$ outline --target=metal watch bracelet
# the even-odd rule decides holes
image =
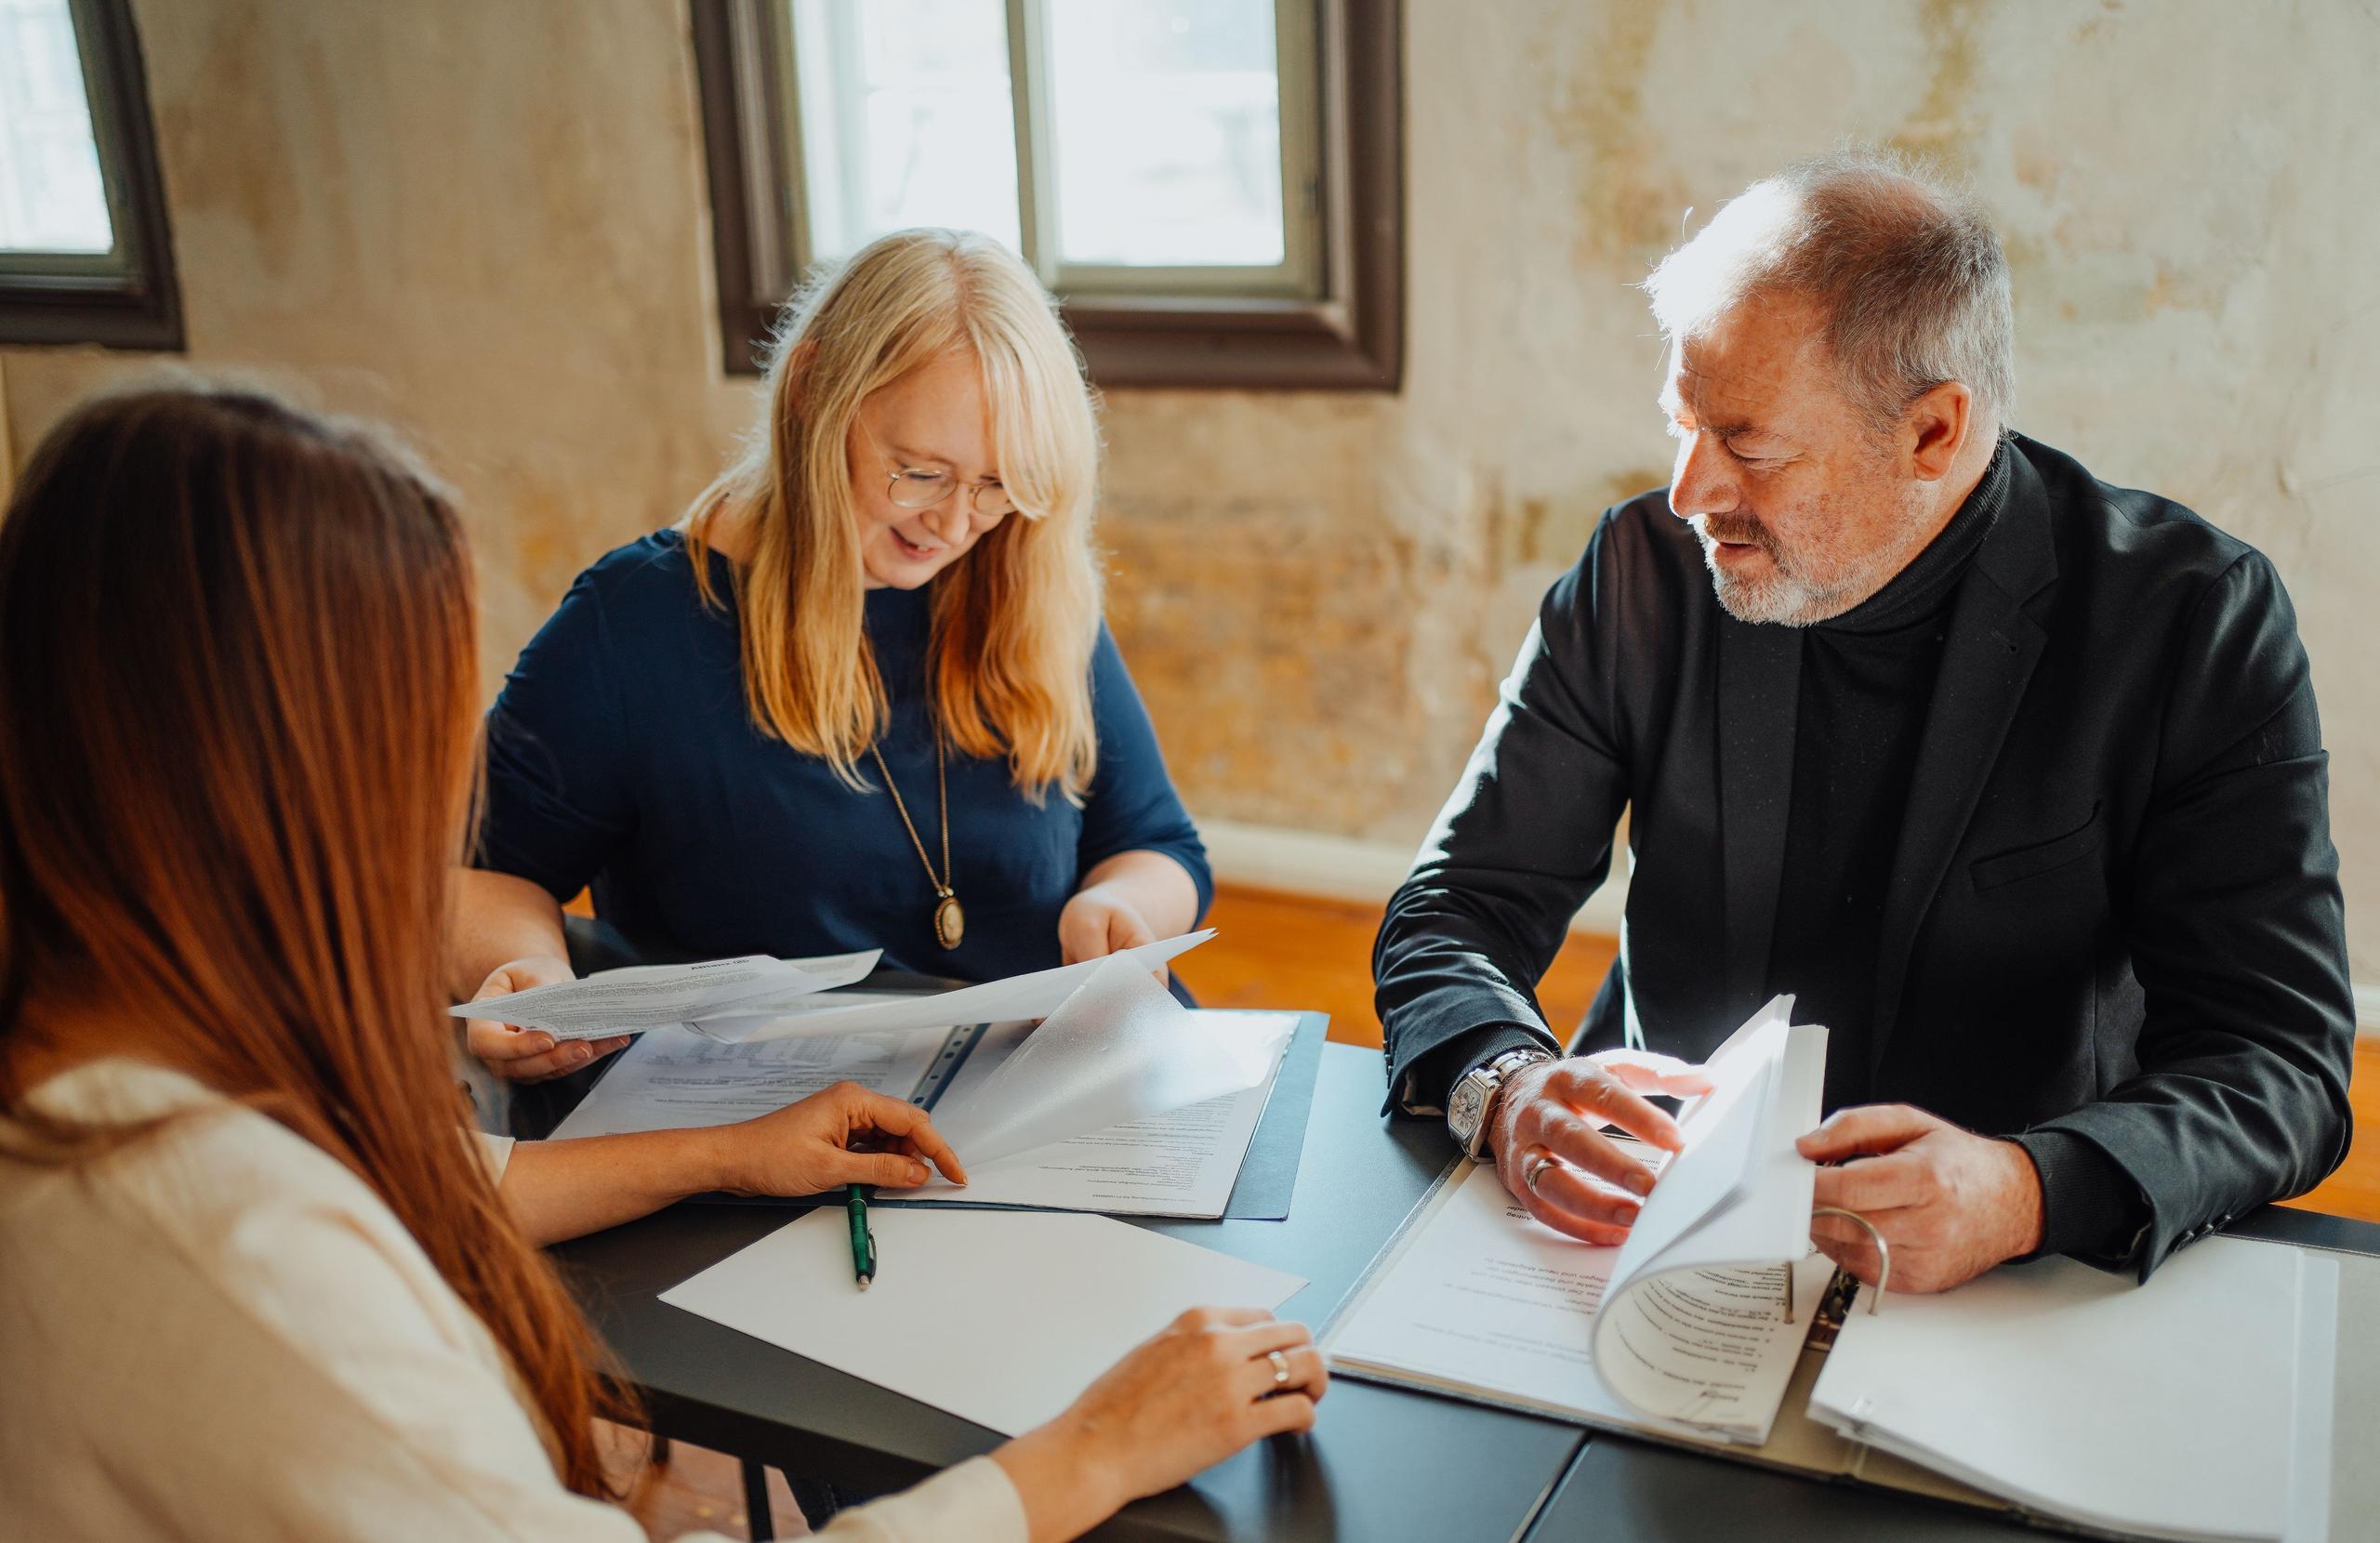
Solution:
[[[1504,1051],[1482,1066],[1474,1067],[1458,1081],[1448,1101],[1448,1121],[1450,1133],[1470,1159],[1480,1162],[1489,1157],[1487,1141],[1502,1088],[1525,1067],[1557,1058],[1540,1047],[1527,1046]]]

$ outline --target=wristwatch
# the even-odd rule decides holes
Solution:
[[[1472,1069],[1457,1081],[1448,1099],[1447,1119],[1449,1131],[1467,1157],[1478,1162],[1489,1158],[1486,1143],[1501,1088],[1526,1067],[1556,1058],[1540,1048],[1527,1047],[1506,1051],[1482,1066]]]

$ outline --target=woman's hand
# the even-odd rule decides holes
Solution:
[[[467,1022],[467,1042],[470,1052],[502,1078],[523,1083],[540,1082],[573,1072],[627,1046],[630,1036],[624,1035],[594,1040],[561,1041],[543,1030],[524,1028],[492,1020],[472,1019]],[[567,960],[556,956],[537,956],[512,960],[492,971],[474,995],[473,1001],[499,996],[576,979]]]
[[[845,1080],[762,1117],[713,1129],[721,1188],[735,1194],[794,1196],[820,1194],[853,1183],[902,1187],[918,1187],[929,1180],[928,1159],[956,1184],[968,1181],[959,1159],[921,1109]]]
[[[1077,1536],[1130,1500],[1171,1488],[1263,1436],[1309,1431],[1329,1378],[1321,1355],[1302,1324],[1278,1322],[1263,1310],[1204,1308],[1186,1312],[1105,1372],[1063,1415],[992,1453],[1020,1490],[1034,1543],[1053,1543]],[[1276,1352],[1288,1377],[1283,1382],[1269,1353]]]
[[[1093,884],[1076,893],[1061,912],[1058,926],[1063,963],[1069,964],[1098,958],[1158,941],[1151,926],[1130,901],[1107,885]]]

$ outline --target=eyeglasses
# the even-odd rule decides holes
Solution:
[[[887,495],[893,504],[904,508],[921,510],[938,507],[963,486],[969,494],[971,517],[976,523],[989,525],[1015,510],[1016,506],[1006,489],[999,484],[962,483],[948,472],[914,468],[897,468],[890,474]]]

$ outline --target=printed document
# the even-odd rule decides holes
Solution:
[[[1792,1150],[1793,1138],[1818,1124],[1826,1031],[1790,1022],[1791,998],[1778,997],[1748,1022],[1706,1062],[1714,1086],[1681,1114],[1684,1152],[1666,1159],[1626,1243],[1616,1249],[1588,1246],[1546,1229],[1508,1195],[1491,1167],[1463,1165],[1425,1204],[1325,1338],[1333,1364],[1356,1375],[1374,1375],[1602,1422],[1753,1444],[1766,1441],[1831,1268],[1806,1242],[1815,1167]]]
[[[936,1028],[727,1046],[680,1026],[649,1032],[622,1052],[591,1091],[550,1133],[553,1139],[716,1127],[770,1114],[840,1081],[848,1080],[906,1101],[930,1075],[953,1035]]]
[[[884,1196],[916,1203],[945,1202],[1086,1210],[1125,1215],[1214,1218],[1223,1215],[1250,1142],[1270,1096],[1277,1065],[1297,1023],[1296,1014],[1202,1010],[1189,1015],[1201,1032],[1236,1040],[1265,1060],[1263,1079],[1250,1087],[977,1164],[968,1156],[970,1183],[962,1189],[938,1178],[919,1191],[883,1190]],[[1005,1024],[989,1028],[934,1107],[938,1124],[945,1107],[955,1112],[998,1089],[985,1084],[1033,1030],[1030,1024]]]
[[[628,1048],[552,1135],[556,1139],[722,1125],[769,1113],[845,1077],[927,1108],[968,1167],[971,1185],[883,1192],[888,1197],[967,1205],[999,1205],[1191,1218],[1222,1217],[1297,1023],[1296,1014],[1188,1011],[1133,960],[1116,956],[1043,1022],[948,1026],[724,1043],[681,1027],[648,1033]]]
[[[690,1023],[707,1016],[732,1011],[785,1010],[804,996],[859,982],[874,969],[881,950],[787,961],[759,955],[691,964],[628,967],[449,1009],[452,1017],[491,1020],[545,1031],[562,1041],[608,1036]]]

